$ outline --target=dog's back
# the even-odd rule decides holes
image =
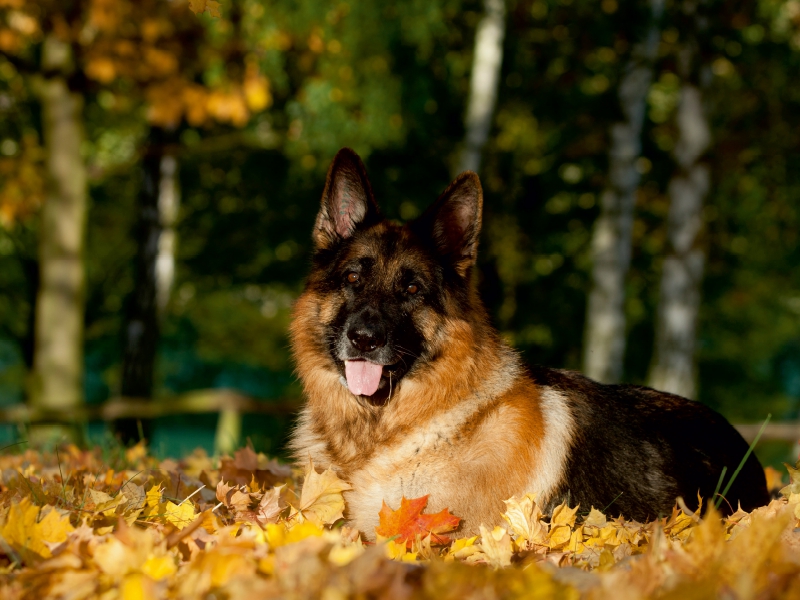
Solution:
[[[537,367],[530,371],[535,382],[560,394],[570,409],[574,424],[564,480],[548,501],[551,507],[564,500],[587,507],[591,504],[600,509],[641,521],[669,514],[676,497],[681,496],[689,507],[696,507],[698,494],[707,502],[712,502],[723,467],[726,467],[725,484],[730,479],[749,448],[739,433],[720,415],[702,404],[674,395],[639,386],[600,384],[574,372]],[[748,511],[769,502],[764,473],[757,459],[751,454],[719,507],[725,513],[736,511],[739,502]]]

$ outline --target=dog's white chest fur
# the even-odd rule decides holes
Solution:
[[[372,539],[379,520],[378,514],[384,501],[392,509],[398,509],[402,497],[417,498],[426,494],[430,496],[426,512],[436,512],[446,507],[452,508],[457,496],[464,496],[464,490],[458,488],[466,483],[450,469],[453,462],[463,450],[453,438],[453,427],[445,424],[442,419],[435,419],[414,431],[401,442],[380,452],[362,468],[352,473],[349,480],[354,489],[346,494],[348,516],[352,524]]]

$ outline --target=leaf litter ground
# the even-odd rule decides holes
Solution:
[[[243,598],[597,598],[800,598],[800,468],[789,467],[790,484],[782,490],[782,497],[750,513],[739,511],[724,520],[711,506],[701,517],[677,505],[671,515],[646,525],[611,517],[594,508],[558,506],[550,518],[544,517],[533,493],[507,500],[502,526],[480,528],[480,536],[464,537],[458,535],[459,518],[447,512],[425,514],[426,498],[404,499],[396,511],[384,504],[374,544],[366,543],[341,520],[346,508],[343,494],[351,487],[329,470],[293,469],[246,448],[217,460],[199,451],[179,461],[153,459],[140,444],[109,460],[99,449],[85,451],[69,445],[52,454],[33,452],[0,456],[0,599],[78,599]]]

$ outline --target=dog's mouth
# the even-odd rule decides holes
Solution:
[[[397,382],[399,374],[394,372],[397,365],[382,365],[363,359],[350,359],[344,361],[344,376],[347,387],[352,394],[366,398],[371,403],[378,406],[384,405],[391,398],[392,388]]]

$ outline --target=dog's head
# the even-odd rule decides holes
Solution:
[[[315,251],[307,291],[318,300],[318,321],[315,325],[316,353],[326,355],[325,369],[336,370],[344,386],[360,401],[382,406],[402,381],[430,365],[445,342],[441,338],[442,328],[449,318],[466,318],[472,306],[474,293],[470,282],[481,224],[482,190],[478,176],[470,171],[461,174],[421,217],[402,226],[380,216],[363,163],[351,149],[342,149],[336,156],[330,168],[313,234]]]

